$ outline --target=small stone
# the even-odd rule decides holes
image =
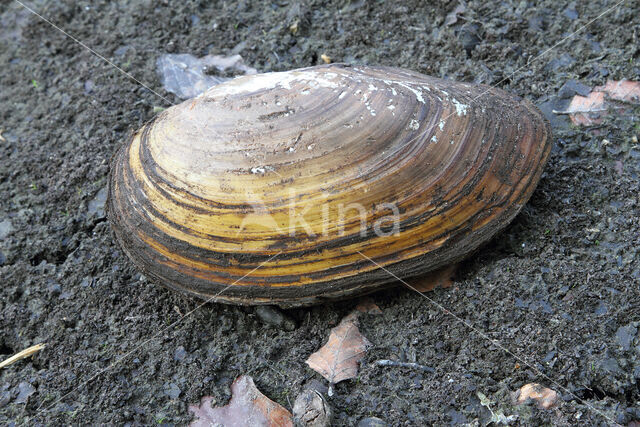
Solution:
[[[572,20],[574,20],[578,19],[579,15],[577,11],[576,10],[576,3],[572,3],[563,11],[563,15]]]
[[[362,419],[358,422],[357,427],[386,427],[387,423],[383,420],[379,418],[375,417],[368,417],[363,419]]]
[[[106,217],[105,211],[105,207],[107,196],[107,187],[102,187],[104,188],[100,189],[93,199],[89,202],[88,207],[88,216],[94,216],[98,218],[102,218]]]
[[[264,306],[259,306],[254,310],[259,319],[265,323],[271,325],[281,328],[287,331],[293,331],[295,328],[295,324],[292,319],[287,316],[278,309],[272,306],[262,305]]]
[[[544,68],[548,71],[556,71],[562,68],[568,67],[576,62],[575,59],[568,54],[563,54],[556,57],[549,62]]]
[[[558,97],[561,99],[567,99],[571,98],[576,95],[584,96],[585,97],[590,95],[591,89],[589,86],[583,84],[576,81],[577,80],[570,79],[561,87],[558,93]]]
[[[0,221],[0,239],[4,239],[10,235],[14,230],[14,228],[10,220],[11,219],[5,219],[2,221]]]
[[[174,383],[166,383],[164,386],[164,394],[171,398],[172,399],[176,399],[180,396],[181,392],[181,391],[178,386]]]
[[[20,404],[26,403],[28,399],[36,390],[30,383],[26,382],[21,382],[18,386],[18,395],[13,403]]]
[[[94,82],[91,80],[87,80],[84,84],[84,92],[87,94],[91,93],[93,90],[95,86]]]
[[[174,353],[174,360],[178,361],[182,361],[186,358],[187,354],[187,353],[183,346],[178,346],[180,347],[177,347]]]
[[[609,358],[602,360],[599,364],[602,369],[603,370],[611,374],[618,374],[622,373],[622,371],[618,362],[615,358]]]
[[[0,408],[1,408],[7,405],[11,399],[11,395],[10,391],[6,390],[4,390],[0,392]]]
[[[295,400],[293,408],[294,421],[297,426],[312,427],[323,427],[331,425],[331,419],[332,415],[330,407],[320,392],[312,389],[307,389],[300,394]]]
[[[464,24],[460,29],[457,35],[458,39],[469,56],[477,45],[481,42],[480,38],[478,34],[480,28],[475,24]]]
[[[608,313],[608,309],[607,305],[603,302],[601,301],[595,311],[595,315],[600,316],[606,315]]]
[[[637,327],[631,324],[618,328],[616,335],[616,339],[620,346],[626,351],[630,349],[633,344],[633,342],[637,333]]]
[[[118,47],[114,52],[115,55],[120,57],[125,55],[126,53],[130,48],[129,46],[120,46],[122,47]]]
[[[52,281],[48,284],[47,288],[51,295],[53,296],[57,296],[61,294],[61,285],[57,283]]]

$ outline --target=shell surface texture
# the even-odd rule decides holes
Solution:
[[[398,282],[395,277],[412,277],[463,259],[506,226],[526,203],[539,179],[553,143],[550,128],[540,112],[529,102],[495,88],[443,80],[396,68],[331,65],[241,77],[209,89],[202,95],[165,110],[131,137],[112,159],[108,206],[109,218],[117,238],[127,255],[148,277],[168,287],[214,301],[241,304],[306,305],[370,292]]]

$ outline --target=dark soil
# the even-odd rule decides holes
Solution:
[[[597,20],[615,1],[470,1],[454,25],[444,23],[458,2],[308,1],[142,2],[29,1],[28,6],[167,99],[153,93],[15,2],[1,0],[0,5],[0,217],[0,359],[34,344],[47,342],[46,350],[0,371],[0,423],[31,424],[92,423],[183,424],[191,420],[187,407],[210,394],[219,405],[228,401],[230,384],[239,374],[251,374],[261,392],[288,408],[307,383],[321,379],[303,361],[326,341],[330,328],[355,306],[353,301],[286,312],[296,323],[293,331],[264,324],[255,309],[209,304],[180,319],[201,303],[155,285],[139,274],[117,246],[103,210],[110,157],[129,134],[176,98],[163,90],[154,65],[162,53],[241,54],[247,63],[261,71],[284,70],[320,63],[322,54],[347,63],[399,66],[440,77],[495,85],[531,100],[548,112],[564,102],[559,91],[571,78],[592,87],[611,79],[640,79],[640,7],[635,0],[627,0]],[[330,401],[337,425],[352,425],[372,415],[392,425],[489,424],[492,414],[517,417],[511,424],[625,424],[640,417],[640,183],[639,108],[627,116],[612,117],[595,130],[569,126],[566,116],[554,116],[555,147],[546,171],[531,201],[508,229],[463,266],[454,287],[427,294],[448,312],[405,288],[373,295],[384,315],[362,315],[360,331],[373,343],[357,379],[339,383]],[[562,403],[552,411],[512,404],[510,393],[534,381],[559,391]],[[380,358],[419,363],[434,368],[434,373],[372,364]],[[590,24],[567,42],[562,40],[586,24]],[[297,21],[299,30],[294,36],[288,28]],[[454,315],[473,325],[475,331],[462,324]]]

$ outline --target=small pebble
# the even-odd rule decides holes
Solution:
[[[0,239],[4,239],[10,235],[14,230],[14,228],[10,220],[9,219],[5,219],[2,221],[0,221]]]
[[[171,398],[172,399],[176,399],[180,396],[181,392],[181,391],[178,386],[174,383],[166,383],[164,386],[164,394]]]
[[[183,346],[178,346],[180,347],[177,347],[174,353],[174,360],[178,361],[182,361],[186,358],[187,354],[187,353]]]
[[[312,427],[325,427],[331,425],[332,412],[327,402],[320,392],[313,389],[307,389],[300,394],[296,399],[294,403],[293,410],[294,420],[297,426]]]
[[[383,420],[379,418],[375,417],[368,417],[363,419],[358,422],[357,427],[386,427],[387,423]]]
[[[106,217],[105,210],[105,206],[107,198],[107,187],[103,187],[103,188],[99,190],[93,199],[89,202],[88,207],[88,216],[94,216],[98,218],[102,218]]]
[[[36,390],[32,385],[27,382],[21,382],[18,386],[18,395],[13,403],[19,404],[26,403],[28,399]]]
[[[293,331],[295,328],[295,322],[275,307],[263,305],[264,306],[259,306],[255,309],[255,313],[261,321],[267,324],[272,325],[276,327],[281,328],[287,331]]]

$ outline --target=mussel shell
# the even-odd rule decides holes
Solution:
[[[135,134],[113,158],[109,195],[109,217],[118,240],[131,259],[148,276],[169,287],[217,301],[244,304],[303,305],[372,291],[401,278],[419,275],[465,257],[507,225],[527,201],[538,182],[553,141],[547,121],[531,103],[495,88],[443,80],[396,68],[332,65],[242,77],[214,87],[199,97],[167,109]]]

